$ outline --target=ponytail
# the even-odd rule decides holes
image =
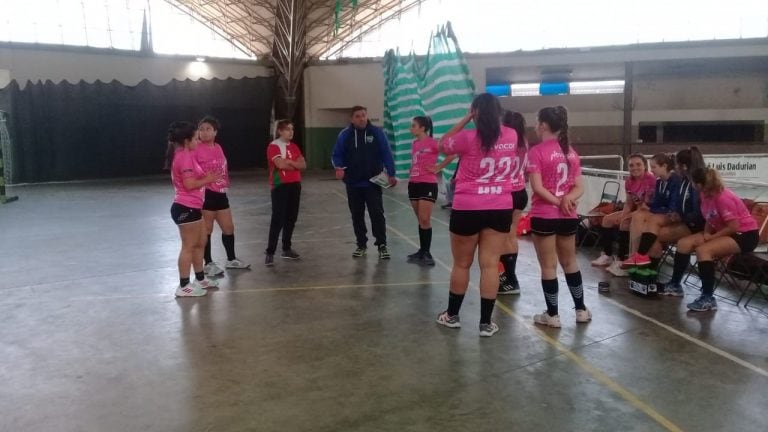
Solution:
[[[562,106],[556,106],[555,109],[556,113],[561,117],[562,121],[562,125],[558,135],[558,141],[560,145],[562,151],[567,161],[570,151],[570,147],[568,135],[568,117],[567,110]]]
[[[538,114],[538,122],[547,124],[551,132],[558,134],[558,142],[567,163],[570,165],[570,161],[568,157],[571,149],[568,134],[568,113],[566,108],[562,106],[558,106],[554,107],[546,107],[541,109]]]
[[[167,145],[165,159],[165,169],[170,169],[172,166],[173,158],[177,149],[183,147],[186,141],[194,138],[197,128],[191,122],[179,121],[170,124],[167,134]]]
[[[502,119],[502,124],[507,127],[511,128],[516,131],[518,142],[518,148],[525,148],[527,151],[526,128],[526,124],[524,116],[518,112],[507,110]]]
[[[690,178],[693,172],[701,168],[705,168],[706,166],[701,152],[697,146],[691,146],[690,148],[679,151],[675,157],[675,161],[678,167],[685,169],[679,169],[685,176]]]

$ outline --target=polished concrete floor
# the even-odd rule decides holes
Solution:
[[[262,267],[270,205],[264,174],[235,176],[231,199],[236,219],[238,257],[254,264],[251,271],[230,271],[206,298],[174,299],[178,234],[168,215],[172,191],[166,178],[24,186],[11,189],[21,200],[0,207],[0,431],[577,431],[759,431],[768,428],[768,316],[721,301],[716,313],[688,314],[682,299],[637,297],[626,291],[626,280],[613,280],[611,294],[597,294],[596,284],[606,276],[588,265],[595,251],[580,254],[586,282],[586,302],[595,315],[592,324],[576,326],[568,292],[560,291],[562,330],[533,328],[530,317],[544,308],[531,241],[523,240],[519,269],[523,290],[522,296],[501,298],[494,315],[502,330],[493,338],[478,338],[479,294],[471,290],[462,310],[464,328],[454,331],[434,324],[435,316],[446,307],[450,259],[446,210],[435,210],[434,268],[420,268],[404,261],[415,250],[416,226],[402,184],[385,196],[392,261],[380,263],[373,252],[366,259],[352,260],[354,241],[342,186],[321,173],[305,181],[295,247],[304,257],[299,263],[278,261],[273,268]],[[214,257],[224,258],[219,240],[214,242]],[[695,298],[696,289],[688,286],[686,301]]]

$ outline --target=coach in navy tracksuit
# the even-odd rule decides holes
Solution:
[[[332,162],[336,172],[336,178],[344,180],[357,244],[353,257],[363,257],[366,253],[368,240],[365,219],[365,210],[367,206],[380,259],[389,259],[390,255],[387,248],[386,229],[381,187],[370,182],[369,179],[379,174],[385,169],[390,178],[390,185],[396,184],[395,167],[392,153],[385,135],[382,130],[369,122],[366,108],[361,106],[353,107],[351,124],[340,133],[332,153]]]

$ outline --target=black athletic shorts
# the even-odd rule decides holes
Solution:
[[[739,247],[741,253],[746,253],[754,251],[757,246],[759,242],[759,234],[758,230],[753,230],[742,233],[738,233],[730,236],[735,240]]]
[[[413,201],[424,200],[429,201],[435,203],[438,192],[438,188],[437,183],[409,182],[408,185],[408,194],[409,200]]]
[[[202,219],[202,214],[201,209],[196,209],[188,207],[178,203],[174,202],[170,210],[173,221],[178,225],[182,225],[199,221]]]
[[[526,207],[528,203],[528,195],[526,189],[520,189],[522,190],[512,192],[513,202],[513,209],[516,210],[523,211]]]
[[[531,230],[534,235],[543,236],[552,236],[550,235],[567,236],[574,235],[577,233],[579,222],[577,218],[568,218],[548,219],[537,217],[531,217]]]
[[[478,234],[482,230],[488,228],[501,233],[509,233],[512,221],[513,209],[493,210],[460,210],[452,209],[450,217],[449,229],[451,233],[464,236],[470,236]]]
[[[205,197],[203,206],[203,210],[212,211],[216,211],[228,209],[230,207],[228,199],[227,194],[222,192],[216,192],[205,188]]]

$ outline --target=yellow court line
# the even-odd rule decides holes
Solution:
[[[268,292],[291,291],[304,291],[334,289],[363,288],[390,287],[410,287],[422,285],[448,285],[449,281],[414,281],[410,282],[390,283],[355,284],[337,285],[302,286],[294,287],[275,287],[255,289],[229,290],[220,290],[212,289],[211,292],[218,296],[226,294],[239,293],[253,293]],[[136,295],[126,296],[95,296],[73,297],[68,300],[106,300],[121,299],[148,298],[172,296],[172,294],[164,293],[159,293],[155,294]],[[1,304],[16,303],[15,301]],[[32,301],[37,299],[28,299]]]
[[[600,300],[604,300],[617,307],[640,318],[652,323],[712,353],[720,356],[752,371],[763,376],[768,377],[768,370],[762,368],[730,353],[689,335],[657,320],[644,314],[636,309],[626,306],[615,300],[607,297],[602,296]],[[406,205],[396,199],[388,197],[386,197],[402,205]],[[433,218],[431,218],[447,226],[449,225],[441,220]]]
[[[631,405],[644,413],[669,431],[674,432],[682,432],[682,429],[635,395],[630,391],[601,371],[593,366],[588,361],[542,331],[532,326],[529,322],[502,303],[496,301],[496,305],[505,313],[519,322],[541,339],[556,349],[592,376],[594,379],[619,395]],[[419,245],[409,239],[397,229],[387,226],[388,229],[416,247]],[[436,259],[434,260],[450,272],[450,267],[440,260]],[[475,285],[470,282],[470,286],[477,288]]]

